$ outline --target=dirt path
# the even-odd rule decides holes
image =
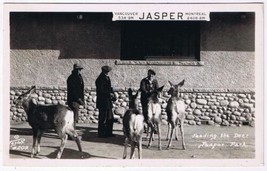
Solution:
[[[166,150],[167,143],[166,139],[167,125],[162,125],[162,149],[160,152],[157,147],[157,134],[150,150],[146,148],[148,142],[144,136],[143,141],[143,159],[192,159],[190,158],[198,159],[231,159],[246,158],[250,159],[255,157],[255,149],[254,128],[249,126],[237,127],[203,126],[185,126],[185,136],[186,150],[182,150],[181,141],[173,141],[172,146],[170,150]],[[82,135],[82,147],[85,155],[85,159],[122,159],[124,139],[122,129],[122,125],[118,124],[114,124],[114,132],[117,137],[107,138],[97,138],[97,125],[93,124],[87,125],[79,123],[77,128],[80,135]],[[26,122],[23,124],[16,124],[11,125],[11,133],[10,140],[21,139],[21,138],[25,139],[22,144],[18,145],[10,146],[10,158],[30,158],[30,154],[32,143],[31,129]],[[44,134],[41,143],[41,150],[40,155],[35,158],[56,158],[57,150],[60,144],[60,141],[57,136],[53,131],[49,131]],[[62,155],[62,159],[81,159],[75,142],[70,140],[66,144],[65,149]]]

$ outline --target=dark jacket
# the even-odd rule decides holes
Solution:
[[[72,71],[72,74],[68,77],[67,82],[67,103],[68,105],[72,105],[72,102],[77,102],[81,105],[85,104],[84,103],[84,82],[82,76],[74,71]]]
[[[140,85],[141,97],[141,101],[142,105],[147,103],[147,101],[152,92],[159,88],[158,82],[155,78],[152,82],[149,81],[147,77],[143,79],[142,78]]]
[[[111,95],[113,92],[113,90],[111,86],[111,82],[109,77],[107,76],[102,72],[98,77],[95,82],[96,86],[97,100],[96,104],[98,109],[103,110],[108,110],[112,109],[113,105],[112,104],[112,99]]]

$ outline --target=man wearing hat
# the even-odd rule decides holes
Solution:
[[[103,138],[109,137],[113,137],[116,136],[112,133],[113,129],[114,115],[113,117],[112,108],[113,106],[112,101],[116,101],[116,97],[111,86],[111,82],[109,76],[109,72],[111,71],[111,67],[107,66],[102,66],[102,71],[100,75],[98,77],[95,82],[96,85],[97,99],[96,105],[99,110],[98,129],[98,137]]]
[[[72,74],[68,77],[67,82],[67,103],[70,108],[74,111],[74,126],[76,129],[76,123],[78,122],[79,106],[80,105],[84,105],[84,82],[81,74],[80,73],[83,68],[78,64],[74,64],[73,67]]]
[[[145,120],[145,122],[147,122],[148,116],[148,108],[147,103],[148,105],[148,99],[152,92],[159,88],[158,82],[155,78],[156,72],[154,70],[150,69],[149,69],[146,77],[141,80],[140,86],[141,96],[141,100],[142,110]],[[146,127],[145,130],[146,132]]]

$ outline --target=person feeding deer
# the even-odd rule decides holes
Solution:
[[[150,97],[151,93],[156,91],[159,87],[159,85],[157,79],[155,78],[156,72],[154,70],[150,69],[149,69],[147,73],[147,77],[143,78],[141,81],[140,86],[141,96],[141,100],[142,110],[144,117],[146,123],[147,123],[148,117],[148,98]],[[146,127],[143,129],[146,131],[148,131]]]

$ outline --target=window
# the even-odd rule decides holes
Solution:
[[[146,21],[148,22],[132,21],[126,22],[122,22],[121,47],[121,60],[146,60],[181,61],[199,61],[200,51],[200,26],[199,22],[193,21],[195,22],[181,21],[177,22],[173,21]]]

